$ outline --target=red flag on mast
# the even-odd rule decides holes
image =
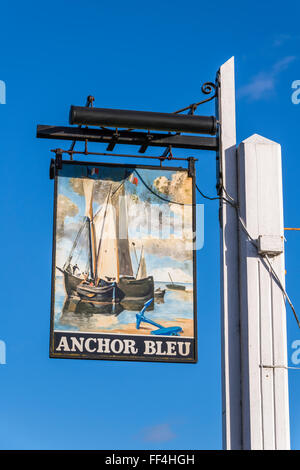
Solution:
[[[138,184],[138,179],[134,176],[133,172],[128,179],[131,183],[137,186]]]

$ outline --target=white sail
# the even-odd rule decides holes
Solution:
[[[127,203],[126,198],[124,184],[122,184],[117,191],[114,192],[112,199],[112,203],[114,207],[116,216],[116,231],[118,242],[119,270],[119,276],[128,276],[133,277],[133,272],[131,259],[129,246],[128,233]]]
[[[94,181],[93,179],[89,179],[83,178],[85,179],[82,179],[84,195],[85,197],[85,216],[90,218],[91,220],[93,214],[92,207],[93,197]]]
[[[112,280],[119,282],[119,276],[118,247],[116,233],[116,223],[114,209],[110,203],[105,203],[94,219],[95,235],[97,251],[96,274],[97,279]]]
[[[143,247],[142,246],[141,256],[136,278],[137,280],[146,278],[147,277],[146,262],[145,260]]]

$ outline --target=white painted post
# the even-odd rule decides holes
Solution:
[[[220,204],[221,246],[221,293],[222,375],[223,447],[227,449],[290,449],[286,327],[285,308],[283,294],[263,256],[267,255],[280,281],[284,286],[283,213],[281,156],[280,145],[256,135],[242,142],[236,152],[235,109],[234,58],[232,58],[220,67],[219,76],[218,116],[220,123],[220,159],[222,196],[227,199],[233,198],[239,205],[239,211],[249,233],[257,243],[257,248],[250,242],[238,219],[236,209],[223,200]]]
[[[236,211],[233,207],[226,203],[221,201],[220,205],[221,245],[221,328],[222,368],[222,405],[223,427],[223,449],[242,449],[241,397],[240,332],[239,315],[239,260],[238,237],[238,221]],[[235,101],[234,58],[232,57],[219,70],[218,118],[220,122],[220,155],[221,183],[226,189],[229,195],[237,201],[238,196],[237,181],[236,136]],[[222,196],[227,197],[223,189]]]
[[[244,231],[240,228],[239,236],[240,246],[240,302],[241,336],[242,406],[242,449],[290,449],[288,383],[287,358],[286,313],[283,295],[267,264],[250,241]],[[283,242],[284,238],[281,155],[281,146],[256,134],[239,144],[238,153],[238,184],[240,213],[252,238],[257,242],[262,255],[267,254],[275,271],[284,286],[285,275]]]

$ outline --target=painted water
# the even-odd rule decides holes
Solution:
[[[140,311],[144,304],[127,304],[125,301],[120,304],[98,304],[96,305],[91,302],[84,302],[77,298],[73,297],[67,297],[65,291],[63,277],[57,275],[55,285],[55,297],[54,330],[73,331],[113,332],[122,331],[125,333],[135,333],[134,326],[136,319],[136,313]],[[186,287],[184,291],[169,290],[166,286],[167,282],[155,282],[155,289],[160,288],[165,290],[165,294],[163,299],[156,298],[153,306],[152,304],[146,313],[148,318],[158,323],[170,322],[193,323],[193,284],[176,283]]]

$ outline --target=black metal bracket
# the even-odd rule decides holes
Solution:
[[[198,106],[199,106],[214,99],[215,98],[217,98],[218,93],[218,89],[217,84],[216,84],[212,82],[207,82],[202,85],[201,89],[202,93],[206,94],[210,94],[214,92],[211,96],[197,103],[194,103],[186,107],[179,110],[175,111],[174,115],[175,114],[181,113],[188,110],[188,114],[192,114],[193,115]]]
[[[62,169],[62,153],[63,153],[61,149],[56,149],[55,166],[56,170],[58,170]]]
[[[78,123],[78,127],[69,127],[42,125],[37,125],[37,137],[42,138],[60,140],[71,140],[72,144],[69,150],[56,149],[52,150],[55,154],[55,159],[51,159],[50,166],[50,178],[53,179],[58,170],[62,168],[62,154],[67,153],[72,160],[74,154],[115,156],[158,159],[161,167],[164,160],[183,160],[188,162],[188,168],[189,176],[195,176],[195,158],[191,157],[185,158],[177,158],[173,156],[172,149],[176,148],[215,151],[219,151],[218,122],[214,116],[194,116],[197,107],[204,103],[218,98],[218,78],[215,83],[205,82],[201,89],[203,93],[210,96],[203,100],[171,113],[156,113],[113,110],[107,110],[100,108],[93,108],[95,98],[89,94],[86,101],[85,107],[72,107],[73,116],[70,122]],[[139,146],[139,153],[144,154],[149,147],[164,147],[165,149],[162,155],[158,156],[142,155],[131,155],[94,152],[88,152],[88,142],[94,142],[107,144],[107,151],[111,153],[118,144]],[[94,123],[97,127],[91,128],[87,126],[88,122],[79,119],[75,120],[77,110],[93,120],[97,115],[100,119],[110,119],[111,125]],[[139,126],[140,129],[148,129],[146,133],[132,128],[118,130],[118,119],[123,125],[119,127],[126,127],[126,120],[140,124],[139,119],[146,122]],[[84,152],[75,151],[74,148],[77,141],[84,141],[85,145]],[[187,112],[182,118],[176,115]],[[199,134],[210,134],[214,136],[194,135]],[[150,131],[150,129],[163,131],[156,132]],[[220,170],[217,164],[217,171],[220,176]],[[191,134],[181,134],[186,131]],[[110,128],[115,124],[115,129]],[[145,125],[151,127],[143,127]]]
[[[49,173],[49,177],[50,179],[54,179],[55,177],[56,172],[55,165],[55,160],[52,158],[51,157],[50,164]]]
[[[218,141],[217,137],[198,136],[181,134],[153,133],[148,133],[132,131],[118,131],[117,137],[114,130],[108,129],[102,129],[70,127],[62,127],[46,125],[37,125],[37,137],[41,138],[59,140],[84,141],[110,144],[114,143],[138,146],[142,148],[150,146],[153,147],[180,148],[202,150],[208,150],[217,151],[218,147]]]
[[[151,133],[149,131],[147,135],[146,133],[145,140],[144,144],[140,147],[139,152],[140,153],[145,153],[149,145],[151,145],[151,140],[153,139],[153,135],[149,134]]]
[[[195,159],[193,157],[189,157],[188,160],[188,176],[190,177],[194,177],[195,175]]]
[[[106,149],[107,151],[111,151],[114,150],[115,145],[118,143],[119,137],[118,129],[116,128],[115,132],[113,134],[110,142]]]
[[[163,159],[169,159],[169,160],[173,158],[172,147],[170,144],[164,151],[161,157]]]
[[[52,158],[50,161],[49,176],[50,179],[54,179],[56,174],[57,174],[57,170],[63,169],[62,168],[62,156],[64,152],[64,151],[60,149],[56,149],[54,150],[55,154],[55,159]]]
[[[217,193],[220,197],[221,193],[223,184],[222,172],[220,154],[220,147],[218,144],[218,148],[216,152],[216,187]],[[220,71],[218,71],[216,75],[216,79],[215,81],[216,85],[216,89],[215,94],[216,94],[215,109],[215,114],[217,118],[218,124],[219,122],[217,134],[216,136],[219,142],[221,141],[220,139],[220,135],[221,129],[219,119],[219,102],[218,100],[220,88],[220,78],[219,80]]]

